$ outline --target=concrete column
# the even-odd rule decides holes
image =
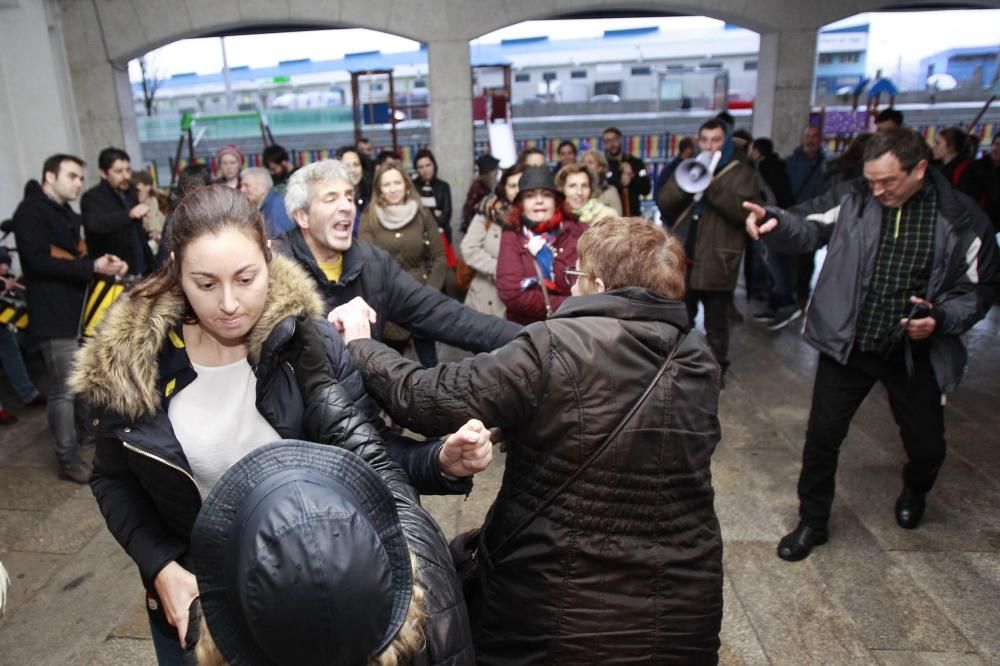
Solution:
[[[132,110],[131,93],[126,62],[109,60],[105,45],[106,40],[114,40],[116,35],[107,33],[103,17],[95,11],[94,4],[89,2],[63,3],[63,21],[78,27],[67,35],[66,49],[71,77],[84,156],[88,163],[88,180],[95,183],[97,178],[96,163],[99,152],[105,147],[112,146],[123,148],[129,153],[134,167],[142,166],[142,157],[135,115]]]
[[[41,178],[41,167],[46,157],[57,152],[81,154],[81,145],[65,51],[59,10],[54,0],[6,0],[0,3],[0,98],[0,174],[0,220],[10,216],[21,199],[26,180]]]
[[[441,41],[428,42],[429,89],[432,149],[439,165],[440,177],[451,185],[453,204],[452,226],[456,231],[460,223],[460,211],[466,193],[473,177],[474,161],[473,151],[474,145],[471,93],[471,77],[469,44],[467,40]]]
[[[815,65],[817,32],[814,28],[761,33],[758,61],[757,88],[754,108],[752,133],[756,137],[770,137],[774,142],[776,151],[783,156],[788,154],[799,144],[803,127],[807,124],[813,95],[812,89]]]

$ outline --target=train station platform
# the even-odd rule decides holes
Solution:
[[[727,665],[785,664],[1000,665],[1000,458],[997,454],[1000,426],[1000,307],[969,333],[970,367],[962,388],[949,398],[946,412],[949,453],[920,529],[906,531],[895,526],[892,504],[899,491],[903,451],[883,391],[877,387],[856,417],[842,455],[829,542],[800,563],[785,563],[775,556],[776,542],[796,523],[796,482],[817,354],[803,342],[795,325],[775,335],[748,321],[732,327],[732,365],[720,403],[724,435],[712,461],[717,506],[725,543],[725,614],[720,662]],[[13,577],[8,612],[0,622],[0,666],[155,664],[138,574],[129,559],[108,533],[88,487],[57,480],[43,408],[22,409],[0,380],[0,399],[21,418],[18,424],[0,429],[0,557]],[[499,453],[491,469],[479,477],[470,498],[426,498],[425,502],[449,536],[479,524],[499,485],[504,459]]]

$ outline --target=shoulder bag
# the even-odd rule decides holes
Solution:
[[[502,540],[493,551],[492,555],[487,552],[482,534],[483,527],[475,528],[458,535],[450,542],[449,547],[467,603],[475,597],[480,579],[482,563],[486,562],[491,569],[498,564],[498,553],[530,524],[571,484],[589,468],[592,464],[607,448],[647,399],[675,357],[680,346],[686,337],[686,332],[682,331],[666,359],[642,394],[617,425],[571,476],[550,493],[534,510],[529,516],[525,519]]]

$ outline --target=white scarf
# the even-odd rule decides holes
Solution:
[[[397,230],[402,228],[412,221],[416,217],[418,210],[418,203],[414,200],[408,200],[403,203],[396,205],[383,207],[375,204],[375,212],[378,219],[382,226],[389,230]]]

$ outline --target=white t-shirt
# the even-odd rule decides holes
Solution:
[[[190,465],[202,498],[206,496],[224,472],[246,454],[258,447],[281,438],[256,408],[256,378],[246,358],[234,363],[213,368],[192,363],[198,377],[169,401],[168,417]]]

